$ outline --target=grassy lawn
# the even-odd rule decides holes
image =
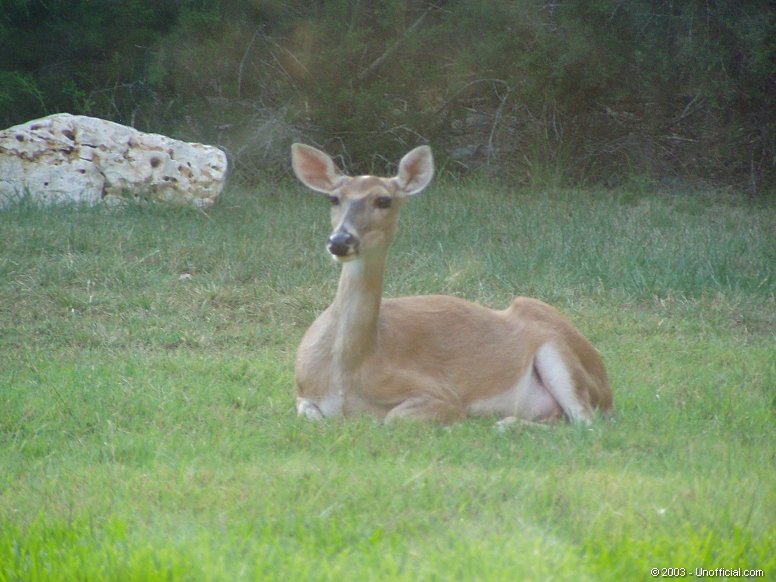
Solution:
[[[591,427],[519,427],[499,433],[490,419],[473,420],[446,427],[409,423],[385,427],[367,418],[311,425],[296,418],[292,393],[294,351],[306,328],[333,297],[338,271],[323,249],[329,226],[326,200],[295,186],[229,191],[211,212],[151,208],[43,210],[21,206],[0,212],[0,580],[649,580],[651,568],[758,568],[773,579],[776,569],[776,205],[717,194],[658,195],[571,191],[541,193],[439,183],[406,205],[385,286],[389,295],[446,293],[502,308],[517,294],[536,296],[564,310],[599,349],[609,370],[618,414]]]

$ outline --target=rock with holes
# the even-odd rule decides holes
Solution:
[[[96,118],[66,114],[56,114],[0,131],[0,207],[11,201],[27,197],[40,204],[77,203],[92,205],[101,202],[113,203],[127,199],[140,199],[207,208],[213,204],[223,189],[227,166],[225,153],[214,146],[179,141],[162,135],[145,133],[116,123]]]

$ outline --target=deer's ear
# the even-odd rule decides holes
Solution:
[[[293,170],[298,179],[309,188],[318,192],[331,193],[340,186],[347,178],[339,172],[331,158],[323,152],[305,144],[296,143],[291,146]]]
[[[399,192],[406,196],[414,195],[422,191],[429,184],[433,177],[434,171],[433,155],[430,146],[420,146],[407,153],[400,161],[398,174],[393,180],[394,184],[398,187]]]

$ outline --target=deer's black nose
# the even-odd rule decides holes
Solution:
[[[349,254],[353,250],[356,245],[356,239],[353,235],[346,231],[338,231],[331,235],[328,242],[328,249],[330,253],[338,257],[343,257]]]

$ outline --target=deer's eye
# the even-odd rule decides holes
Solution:
[[[389,208],[393,201],[391,197],[387,196],[379,196],[374,200],[374,204],[376,208],[385,209]]]
[[[341,203],[339,197],[332,195],[328,195],[327,197],[330,202],[332,206],[337,206]]]

